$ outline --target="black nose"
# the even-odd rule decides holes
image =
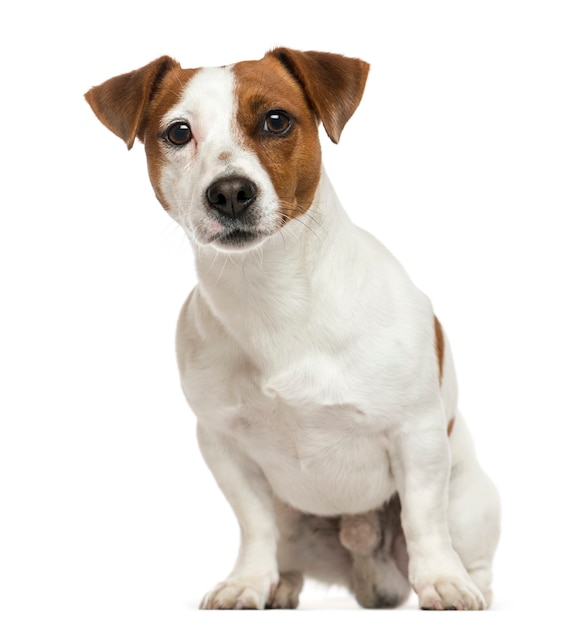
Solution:
[[[243,213],[256,199],[257,189],[256,185],[251,181],[247,179],[238,177],[219,179],[207,188],[206,194],[207,200],[210,206],[219,212],[225,215],[233,218]]]

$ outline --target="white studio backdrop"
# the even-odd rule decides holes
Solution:
[[[130,151],[97,121],[82,96],[89,87],[169,53],[188,68],[258,58],[275,45],[336,52],[365,59],[372,65],[364,99],[336,147],[323,136],[325,166],[348,212],[392,250],[431,299],[453,345],[460,383],[461,407],[475,437],[483,464],[500,487],[503,500],[503,535],[497,559],[494,608],[485,619],[506,619],[507,612],[537,615],[565,611],[570,574],[571,383],[570,216],[572,205],[572,17],[569,3],[552,1],[412,2],[288,2],[201,3],[166,0],[160,3],[102,2],[82,6],[57,1],[0,8],[2,83],[2,208],[0,212],[0,623],[5,624],[190,624],[222,618],[195,611],[202,595],[231,569],[237,550],[238,531],[232,514],[201,459],[194,438],[195,421],[179,389],[174,353],[174,330],[179,307],[195,282],[191,250],[183,235],[152,196],[141,144]],[[356,605],[340,591],[308,585],[298,614],[264,614],[264,620],[311,619],[311,610],[354,609]],[[422,620],[413,600],[395,619]],[[374,612],[358,611],[356,620],[379,619]]]

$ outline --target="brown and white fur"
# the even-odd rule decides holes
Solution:
[[[456,382],[449,345],[427,297],[416,288],[395,258],[374,237],[351,223],[322,167],[318,131],[320,121],[334,143],[360,102],[369,67],[365,62],[333,54],[278,48],[259,59],[218,68],[184,69],[170,57],[160,58],[140,69],[111,79],[85,94],[98,118],[131,147],[137,137],[145,144],[150,179],[160,203],[187,233],[195,252],[198,284],[182,308],[177,335],[178,358],[183,390],[198,420],[198,437],[202,454],[238,519],[242,533],[238,558],[230,575],[203,598],[202,608],[296,607],[304,575],[349,586],[364,607],[390,607],[404,602],[412,586],[423,609],[484,609],[491,601],[491,566],[499,532],[499,505],[496,490],[477,462],[471,438],[457,407]]]

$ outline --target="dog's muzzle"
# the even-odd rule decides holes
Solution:
[[[213,181],[205,191],[205,205],[211,218],[225,228],[210,242],[226,250],[234,250],[247,248],[258,243],[271,233],[268,229],[263,227],[260,222],[260,212],[257,208],[258,188],[256,184],[248,178],[234,175],[219,178]]]

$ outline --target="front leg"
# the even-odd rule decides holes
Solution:
[[[402,524],[409,556],[409,580],[419,598],[419,606],[424,609],[444,609],[475,610],[486,608],[484,598],[469,576],[458,555],[453,549],[448,527],[447,514],[450,468],[450,453],[440,398],[426,404],[401,423],[394,439],[395,446],[392,455],[392,466],[397,482],[402,508]]]
[[[274,518],[271,490],[260,469],[231,443],[227,436],[199,426],[198,431],[198,441],[203,456],[234,512],[240,525],[241,539],[239,554],[231,574],[204,597],[200,609],[263,609],[267,603],[278,582],[277,553],[277,531]]]

